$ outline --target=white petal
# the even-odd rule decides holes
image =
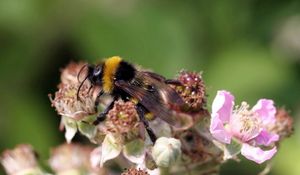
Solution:
[[[277,151],[277,150],[276,146],[269,150],[262,150],[261,148],[252,146],[248,144],[244,143],[241,150],[241,154],[246,157],[246,158],[255,162],[259,164],[260,164],[270,159],[274,156]]]
[[[102,152],[100,164],[100,167],[102,167],[104,163],[108,160],[113,159],[119,155],[122,149],[121,138],[118,136],[111,134],[107,134],[102,144]]]
[[[65,138],[68,144],[69,143],[70,143],[72,139],[75,135],[77,131],[77,126],[76,121],[72,119],[67,117],[63,117],[62,121],[63,121],[65,128]]]
[[[102,154],[102,147],[100,146],[96,148],[91,152],[90,157],[90,161],[93,168],[98,168],[98,167],[100,164],[101,159],[102,155],[101,152]]]
[[[234,104],[234,97],[230,92],[223,90],[219,90],[221,91],[218,91],[216,96],[213,102],[212,107],[212,114],[218,113],[219,119],[225,123],[225,122],[229,122],[232,112]]]

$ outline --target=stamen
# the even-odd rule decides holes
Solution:
[[[244,141],[247,141],[253,138],[259,134],[259,129],[261,125],[261,121],[259,120],[259,116],[253,111],[249,110],[249,106],[246,102],[242,102],[241,105],[242,106],[236,106],[234,112],[233,110],[233,115],[231,121],[231,129],[235,135]]]

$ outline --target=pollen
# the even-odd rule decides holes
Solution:
[[[261,120],[260,122],[259,117],[254,111],[250,110],[249,111],[249,106],[246,102],[242,102],[241,107],[237,106],[233,113],[233,117],[231,119],[230,123],[231,129],[235,135],[244,141],[247,141],[253,138],[259,134],[259,129],[261,125]]]

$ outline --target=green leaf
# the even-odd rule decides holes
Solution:
[[[129,160],[134,163],[140,163],[144,161],[145,155],[145,145],[143,140],[139,139],[136,139],[126,144],[124,147],[123,153],[125,157]]]
[[[80,132],[80,133],[84,135],[90,139],[94,138],[96,134],[97,130],[96,126],[80,121],[78,123],[77,121],[78,128]]]
[[[215,145],[219,147],[222,151],[223,149],[224,154],[223,159],[226,160],[236,158],[236,157],[240,152],[242,146],[240,142],[238,140],[232,139],[230,144],[224,144],[219,142],[215,140],[213,141]]]

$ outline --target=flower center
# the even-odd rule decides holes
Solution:
[[[257,114],[249,109],[249,105],[245,102],[242,102],[241,107],[237,106],[233,112],[233,114],[230,120],[230,127],[232,134],[243,141],[248,141],[253,138],[257,136],[259,134],[261,123]]]

